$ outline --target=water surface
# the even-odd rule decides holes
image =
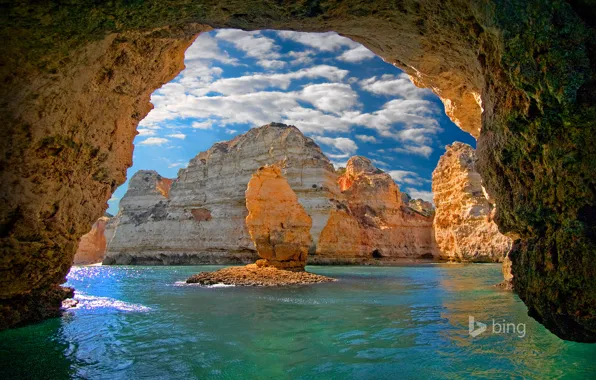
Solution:
[[[431,264],[393,267],[308,267],[309,271],[337,278],[339,282],[282,288],[201,287],[179,284],[193,273],[221,268],[217,266],[174,267],[72,267],[67,285],[75,286],[80,304],[62,317],[36,325],[0,333],[0,378],[42,378],[138,379],[149,378],[172,379],[368,378],[381,379],[410,378],[594,378],[596,374],[596,346],[560,340],[527,316],[525,306],[514,294],[492,287],[501,280],[500,266],[490,264],[462,265]],[[468,332],[469,315],[488,325],[485,332],[474,338]],[[498,332],[503,323],[509,323],[509,333]]]

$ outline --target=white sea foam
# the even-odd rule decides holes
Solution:
[[[237,285],[219,283],[211,285],[204,285],[197,283],[187,283],[184,281],[176,281],[174,285],[177,286],[196,286],[208,288],[221,288],[234,287]]]
[[[152,309],[143,305],[130,303],[107,297],[93,296],[77,292],[74,299],[78,301],[77,309],[92,309],[105,308],[114,309],[119,311],[132,312],[147,312],[152,310]]]

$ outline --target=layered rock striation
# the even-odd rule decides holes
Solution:
[[[467,144],[456,142],[447,146],[445,154],[441,157],[437,166],[432,175],[432,186],[436,211],[433,225],[436,241],[439,248],[441,258],[459,261],[494,262],[502,262],[512,246],[512,240],[500,233],[493,219],[495,211],[494,206],[490,203],[482,186],[482,180],[476,168],[476,157],[474,149]]]
[[[337,180],[342,191],[341,197],[335,200],[336,208],[332,211],[327,225],[321,234],[313,261],[321,263],[344,259],[353,259],[357,262],[371,260],[388,260],[402,258],[432,258],[437,255],[432,229],[432,216],[428,216],[411,208],[402,202],[402,194],[390,175],[375,167],[369,159],[358,155],[349,159],[344,172]]]
[[[245,192],[250,178],[260,167],[273,164],[277,165],[301,204],[312,220],[310,232],[312,239],[310,250],[314,251],[319,234],[326,224],[331,209],[336,208],[331,200],[340,193],[336,183],[336,176],[332,165],[313,140],[303,135],[296,127],[275,123],[253,129],[229,141],[217,143],[207,151],[199,153],[189,164],[187,168],[180,170],[167,193],[158,191],[158,173],[139,172],[129,181],[131,189],[121,201],[121,210],[115,218],[116,230],[109,244],[104,264],[182,264],[247,263],[254,262],[257,257],[255,246],[249,235],[245,221],[247,214]]]

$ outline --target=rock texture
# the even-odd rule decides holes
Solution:
[[[596,13],[591,1],[531,0],[468,2],[441,0],[364,3],[356,0],[319,2],[147,1],[141,2],[8,2],[0,14],[0,38],[3,43],[0,70],[0,114],[5,126],[0,144],[1,181],[5,184],[0,195],[4,206],[0,211],[0,303],[7,305],[34,290],[49,290],[62,281],[70,268],[78,240],[106,208],[110,193],[124,181],[126,168],[130,166],[135,125],[149,111],[149,94],[183,69],[183,52],[196,34],[212,27],[234,27],[246,29],[285,29],[316,32],[333,30],[353,38],[411,75],[419,86],[430,88],[442,98],[451,119],[478,138],[478,167],[489,194],[498,206],[495,220],[503,232],[517,236],[511,257],[516,291],[529,308],[529,313],[561,338],[596,342],[596,137],[592,127],[596,114],[594,49]]]
[[[497,284],[497,286],[502,288],[506,290],[513,290],[513,283],[512,264],[511,260],[509,256],[510,255],[506,255],[503,261],[502,271],[504,279],[501,283]]]
[[[304,269],[309,249],[312,244],[312,239],[310,233],[312,222],[311,217],[307,214],[293,191],[277,166],[267,166],[259,168],[251,178],[246,191],[246,206],[249,213],[246,219],[246,225],[253,242],[261,259],[255,263],[259,266],[271,266],[281,269],[300,271]]]
[[[103,260],[107,247],[106,227],[110,219],[108,216],[103,216],[96,221],[92,226],[91,231],[81,237],[74,259],[73,264],[78,265],[101,263]]]
[[[457,142],[447,146],[445,154],[441,157],[437,166],[432,175],[432,186],[436,211],[433,224],[437,244],[442,258],[459,261],[494,262],[501,262],[510,250],[512,245],[511,239],[501,234],[493,220],[494,208],[485,195],[482,186],[482,179],[476,169],[476,157],[474,149],[466,144]]]
[[[212,272],[202,272],[192,276],[185,282],[190,283],[195,283],[208,286],[218,284],[241,286],[282,286],[332,282],[337,280],[331,278],[302,271],[292,271],[280,269],[273,266],[260,266],[256,264],[250,264],[245,266],[226,268]]]
[[[349,159],[343,174],[337,179],[342,193],[335,202],[336,206],[331,215],[327,225],[321,234],[313,262],[323,262],[335,259],[378,259],[415,258],[431,258],[437,254],[432,231],[432,216],[426,216],[412,209],[402,201],[402,194],[390,175],[377,168],[366,157],[356,156]]]
[[[140,172],[134,175],[129,184],[129,190],[120,202],[120,211],[115,218],[116,231],[110,242],[104,264],[222,264],[254,262],[258,257],[245,223],[247,215],[245,192],[252,175],[261,167],[270,164],[278,165],[300,203],[312,219],[311,234],[313,238],[312,251],[334,205],[331,200],[339,194],[333,166],[312,139],[304,136],[296,127],[273,123],[250,131],[229,141],[217,143],[207,151],[199,153],[178,175],[167,192],[159,191],[159,181],[166,181],[155,172]]]

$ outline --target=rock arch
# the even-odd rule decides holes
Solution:
[[[451,1],[314,1],[264,0],[255,2],[154,0],[141,2],[75,3],[67,5],[56,2],[4,4],[0,17],[3,48],[0,67],[2,132],[0,161],[2,183],[0,219],[0,319],[14,318],[4,326],[27,321],[15,314],[16,298],[39,297],[60,283],[69,270],[78,239],[104,211],[110,194],[124,181],[126,169],[131,163],[136,124],[150,111],[149,97],[152,91],[175,76],[183,67],[183,53],[197,34],[212,28],[287,29],[312,32],[335,31],[359,42],[411,75],[417,85],[430,88],[443,99],[448,114],[460,127],[478,138],[479,167],[488,191],[500,208],[496,219],[501,231],[516,237],[512,256],[515,287],[533,316],[561,338],[583,341],[596,341],[596,179],[596,144],[593,126],[596,113],[595,90],[594,8],[584,0]]]

